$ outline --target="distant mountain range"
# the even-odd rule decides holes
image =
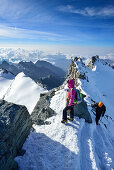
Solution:
[[[60,77],[64,77],[65,73],[62,69],[46,61],[43,61],[39,60],[35,63],[35,67],[36,66],[39,68],[45,68],[51,70],[51,72]]]
[[[103,60],[109,64],[109,66],[111,66],[114,70],[114,61],[109,59],[105,59]]]
[[[12,74],[16,75],[20,72],[16,66],[12,64],[10,64],[6,61],[3,61],[1,65],[0,63],[0,68],[7,70],[7,71],[12,73]]]
[[[51,54],[50,52],[39,51],[38,49],[33,50],[29,50],[20,48],[16,49],[8,48],[0,48],[0,62],[1,64],[4,60],[7,61],[12,64],[12,63],[16,64],[22,61],[32,61],[34,64],[37,60],[41,60],[46,61],[50,63],[52,63],[56,66],[60,68],[66,72],[67,72],[68,69],[70,65],[70,59],[71,57],[66,54],[60,53],[61,52]]]
[[[20,62],[16,65],[14,65],[5,61],[2,62],[2,64],[0,64],[0,68],[4,69],[10,72],[15,75],[16,75],[21,72],[22,72],[26,75],[28,76],[36,82],[39,82],[43,84],[43,86],[45,86],[48,90],[52,88],[60,86],[63,82],[65,78],[65,73],[61,68],[57,67],[46,61],[39,61],[41,60],[37,61],[34,65],[34,63],[30,61],[31,62],[24,62],[22,61]]]

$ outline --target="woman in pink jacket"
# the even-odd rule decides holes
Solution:
[[[63,113],[63,118],[61,122],[63,123],[67,123],[67,114],[67,110],[70,110],[70,118],[68,118],[69,120],[73,121],[74,115],[74,110],[73,106],[77,104],[75,103],[74,103],[76,92],[74,89],[74,84],[75,86],[74,81],[73,79],[70,79],[67,81],[68,85],[68,89],[69,87],[68,92],[68,99],[67,106],[64,108]]]

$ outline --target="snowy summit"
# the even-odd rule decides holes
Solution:
[[[86,95],[85,100],[88,106],[88,109],[91,115],[92,119],[92,124],[86,123],[84,119],[80,119],[77,117],[75,117],[73,122],[69,122],[66,125],[62,124],[61,125],[62,113],[65,106],[65,94],[66,82],[62,85],[60,89],[56,91],[55,95],[51,99],[50,104],[50,108],[54,110],[55,114],[51,118],[47,119],[51,124],[39,126],[40,125],[33,125],[35,132],[31,132],[23,147],[26,151],[25,155],[16,157],[20,170],[26,170],[30,169],[37,170],[54,170],[52,169],[61,170],[114,170],[114,152],[113,154],[114,147],[114,135],[113,131],[114,125],[114,110],[113,106],[114,96],[114,71],[111,67],[101,60],[97,59],[93,66],[92,70],[90,69],[80,60],[74,61],[75,66],[74,69],[79,69],[80,73],[85,75],[85,79],[78,78],[78,84],[77,88],[81,89],[82,93]],[[106,112],[104,117],[99,121],[100,125],[96,125],[95,120],[95,115],[93,114],[91,105],[92,103],[91,99],[93,99],[97,102],[102,101],[106,106]]]
[[[46,90],[39,85],[34,82],[31,78],[26,76],[23,72],[20,73],[16,76],[15,76],[8,72],[9,73],[4,73],[2,69],[0,73],[0,99],[3,99],[9,102],[12,102],[17,104],[24,105],[26,106],[30,114],[32,112],[36,104],[40,97],[40,93],[46,92],[48,90]]]

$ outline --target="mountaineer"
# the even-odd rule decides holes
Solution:
[[[63,111],[63,117],[61,123],[67,123],[67,115],[67,110],[70,110],[70,118],[68,118],[68,120],[69,120],[73,121],[74,117],[74,105],[78,104],[75,102],[74,103],[75,99],[76,93],[74,80],[73,79],[69,79],[67,82],[68,86],[69,90],[68,88],[67,97],[67,104]]]
[[[93,109],[94,108],[96,112],[96,125],[98,125],[98,122],[101,116],[103,117],[106,111],[106,106],[101,102],[96,103],[91,105]]]

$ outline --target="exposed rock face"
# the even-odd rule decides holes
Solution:
[[[83,102],[75,106],[74,107],[74,112],[75,116],[78,116],[80,118],[84,118],[85,120],[85,122],[92,123],[92,119],[90,113],[89,113],[87,108],[87,104],[83,101]]]
[[[76,58],[76,60],[75,58],[73,62],[73,59],[71,62],[70,69],[69,67],[67,78],[73,78],[75,82],[75,86],[77,87],[78,85],[78,78],[83,79],[83,80],[87,79],[84,72],[84,74],[83,74],[77,69],[76,65],[74,61],[78,61],[80,58]],[[82,63],[83,65],[85,64],[83,63]]]
[[[26,74],[26,75],[30,77],[37,82],[40,78],[49,76],[50,75],[56,76],[55,75],[55,73],[54,73],[50,70],[47,68],[42,67],[38,68],[35,64],[30,61],[31,62],[24,62],[20,61],[22,62],[18,63],[17,67],[19,67],[17,68]]]
[[[26,138],[29,134],[30,130],[32,126],[32,122],[30,118],[30,116],[25,106],[18,105],[11,103],[7,102],[4,100],[0,100],[0,170],[9,170],[16,169],[17,167],[17,165],[15,161],[14,160],[26,139]]]
[[[52,116],[53,116],[54,112],[49,106],[50,104],[50,99],[54,96],[55,92],[54,88],[53,90],[49,91],[48,93],[40,94],[40,98],[33,111],[31,115],[31,118],[33,123],[38,125],[49,124],[49,122],[45,121],[46,119]]]
[[[95,62],[99,57],[97,54],[96,56],[94,56],[92,57],[90,62],[89,62],[88,66],[92,71],[93,67],[93,66]]]
[[[39,80],[39,84],[40,83],[44,85],[44,88],[47,88],[45,89],[50,90],[61,85],[65,79],[65,78],[54,76],[50,76],[42,78]]]
[[[16,75],[20,72],[16,66],[12,65],[11,66],[8,62],[4,61],[3,61],[1,65],[0,63],[0,68],[7,70],[7,71],[12,73],[12,74]]]
[[[46,61],[39,60],[35,63],[35,67],[36,66],[39,68],[43,68],[41,67],[49,69],[50,70],[58,76],[61,77],[65,77],[65,72],[60,68]]]
[[[79,57],[75,57],[74,60],[74,61],[78,61]]]
[[[82,94],[83,98],[83,101],[81,103],[74,106],[74,115],[80,118],[84,118],[85,120],[85,122],[92,123],[92,119],[90,114],[88,110],[86,102],[84,100],[85,95]]]

